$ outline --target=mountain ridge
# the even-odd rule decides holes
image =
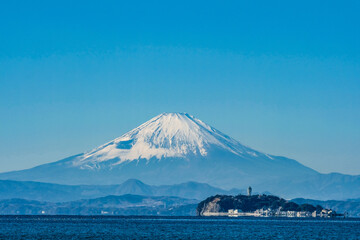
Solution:
[[[163,113],[151,119],[138,127],[103,145],[90,151],[55,162],[42,165],[29,169],[4,173],[0,173],[0,179],[5,179],[23,181],[34,181],[75,185],[87,184],[92,185],[103,185],[118,184],[132,178],[138,179],[151,185],[160,185],[167,184],[172,185],[190,181],[206,183],[216,187],[225,189],[238,188],[243,189],[250,185],[260,192],[267,191],[290,198],[304,197],[323,200],[328,199],[337,199],[360,198],[360,176],[353,176],[341,174],[322,174],[292,159],[266,154],[246,146],[225,134],[190,115],[185,113]]]
[[[210,195],[219,194],[236,194],[241,191],[237,189],[233,189],[229,191],[213,187],[205,183],[187,182],[175,185],[163,185],[155,186],[146,184],[136,179],[130,179],[120,184],[114,185],[65,185],[39,182],[27,181],[26,182],[10,180],[0,180],[0,199],[10,199],[15,198],[40,201],[53,202],[74,201],[82,199],[86,199],[102,197],[110,195],[119,195],[130,194],[148,196],[172,196],[176,197],[197,199],[200,200]]]
[[[17,198],[9,199],[0,199],[0,214],[3,215],[147,215],[176,216],[184,216],[195,215],[197,200],[180,198],[181,197],[147,196],[143,196],[131,194],[127,194],[118,196],[112,195],[90,199],[84,199],[73,201],[61,202],[57,203],[51,202],[21,199]]]

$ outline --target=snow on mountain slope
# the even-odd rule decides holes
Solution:
[[[216,146],[224,150],[237,155],[250,155],[255,157],[263,154],[244,146],[235,140],[206,124],[200,120],[186,113],[163,113],[146,122],[140,126],[114,140],[84,154],[84,156],[74,161],[74,165],[82,167],[92,168],[102,162],[117,159],[111,165],[117,165],[127,161],[131,161],[141,159],[148,159],[155,158],[160,159],[170,157],[184,157],[194,155],[203,156],[207,155],[212,146]],[[270,159],[272,157],[265,155]]]

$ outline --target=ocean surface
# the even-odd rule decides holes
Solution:
[[[88,216],[0,216],[0,239],[360,239],[360,219],[301,219],[279,218],[212,218],[190,217],[158,217],[136,216],[132,217]]]

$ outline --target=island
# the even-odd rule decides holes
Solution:
[[[249,186],[248,195],[239,195],[235,196],[227,195],[217,195],[209,197],[198,204],[196,212],[198,216],[219,216],[238,217],[242,216],[263,217],[333,217],[346,216],[346,214],[339,214],[330,209],[325,209],[319,205],[314,206],[310,204],[298,204],[276,196],[263,194],[251,195],[251,189]]]

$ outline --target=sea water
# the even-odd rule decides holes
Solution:
[[[116,217],[104,216],[0,216],[0,239],[360,239],[360,219],[319,219],[277,218],[218,218],[196,217],[160,217],[138,216],[131,217],[123,216]]]

